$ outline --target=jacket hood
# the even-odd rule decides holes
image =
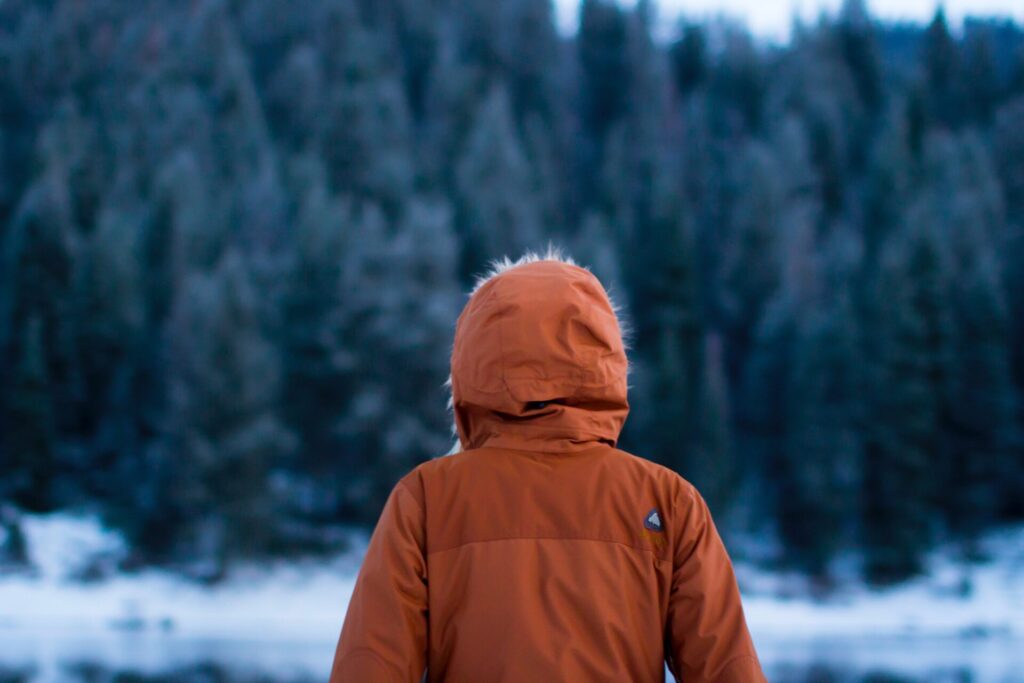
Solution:
[[[616,310],[598,279],[587,270],[551,252],[544,257],[529,254],[516,262],[504,260],[478,282],[457,321],[451,364],[451,401],[459,443],[454,450],[466,450],[486,446],[543,451],[575,451],[603,443],[615,446],[628,413],[627,390],[628,364],[623,337]]]

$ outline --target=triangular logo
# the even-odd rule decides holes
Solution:
[[[654,508],[647,513],[644,522],[644,527],[650,530],[661,532],[663,528],[662,522],[657,508]]]

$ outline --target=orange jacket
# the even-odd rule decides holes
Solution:
[[[451,361],[453,407],[463,452],[427,462],[404,477],[393,490],[375,530],[350,603],[334,661],[331,683],[416,683],[422,680],[453,683],[662,682],[665,662],[683,683],[762,683],[764,679],[746,624],[731,564],[704,501],[694,487],[672,471],[614,448],[627,414],[627,361],[616,315],[598,279],[582,268],[552,259],[510,264],[476,289],[459,318]]]

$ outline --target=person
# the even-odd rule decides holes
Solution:
[[[663,682],[666,664],[683,683],[761,683],[765,681],[746,623],[731,563],[705,503],[695,487],[673,471],[615,448],[627,414],[627,356],[616,311],[597,277],[556,253],[503,261],[478,282],[457,321],[451,360],[451,401],[460,451],[419,465],[394,487],[372,536],[353,592],[336,651],[330,683],[439,682]]]

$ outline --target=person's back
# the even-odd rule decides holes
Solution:
[[[627,363],[618,322],[601,284],[586,270],[556,260],[529,260],[503,269],[477,288],[459,319],[452,357],[453,408],[462,452],[420,465],[395,487],[374,533],[343,627],[331,677],[332,683],[428,680],[436,682],[663,681],[665,661],[683,682],[757,683],[764,680],[746,626],[731,565],[700,494],[675,472],[614,448],[627,414],[626,385]]]

